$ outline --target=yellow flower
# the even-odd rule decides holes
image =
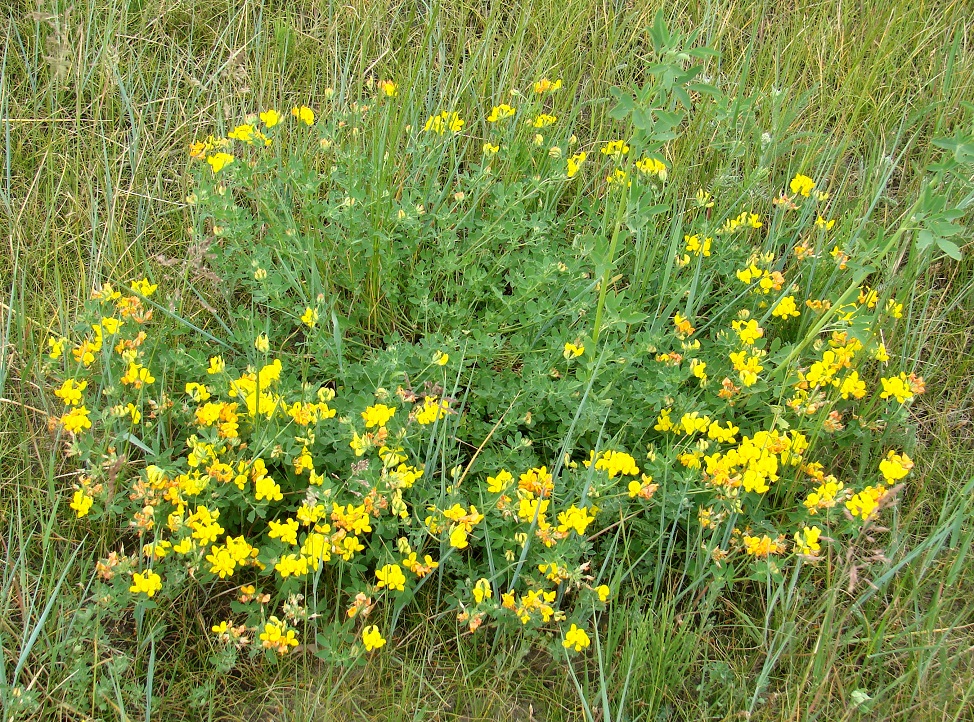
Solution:
[[[309,126],[313,125],[315,121],[315,114],[313,110],[306,106],[300,106],[292,108],[291,114],[301,122],[302,122]]]
[[[291,554],[286,554],[276,563],[274,568],[280,575],[282,579],[286,579],[291,576],[300,577],[305,576],[309,571],[309,559],[303,555]]]
[[[563,355],[565,359],[577,358],[583,354],[585,350],[585,348],[583,344],[566,343],[563,351]]]
[[[836,222],[835,219],[826,220],[820,215],[816,218],[815,225],[816,227],[827,231],[832,229],[835,225]]]
[[[383,428],[393,416],[396,410],[395,408],[387,406],[383,404],[378,404],[368,407],[360,414],[365,423],[366,428],[378,427]]]
[[[224,152],[219,152],[207,157],[207,161],[215,174],[219,172],[225,167],[234,162],[234,156]]]
[[[466,530],[463,525],[458,525],[450,533],[450,545],[458,549],[463,549],[469,546],[468,539],[467,540],[468,535]]]
[[[491,493],[502,493],[513,480],[513,476],[507,471],[503,469],[493,477],[487,476],[488,490]]]
[[[267,334],[261,334],[256,337],[254,345],[255,349],[263,353],[267,353],[269,349],[269,340]]]
[[[464,122],[455,111],[442,111],[441,113],[430,117],[424,126],[424,131],[431,131],[442,135],[447,129],[453,133],[457,133],[462,129]]]
[[[221,355],[209,358],[209,366],[206,373],[213,375],[225,372],[225,362]]]
[[[600,454],[599,458],[595,462],[595,466],[596,470],[603,470],[607,472],[608,478],[613,478],[618,475],[638,475],[640,471],[633,457],[629,454],[612,450],[608,450]],[[584,462],[586,467],[590,466],[594,456],[594,452],[590,452],[590,459]]]
[[[772,539],[767,535],[763,535],[759,537],[744,535],[742,540],[747,554],[753,556],[760,558],[766,557],[770,555],[781,553],[785,550],[784,544],[778,541]]]
[[[155,379],[148,368],[132,361],[129,365],[126,373],[120,379],[121,383],[125,385],[131,385],[138,390],[143,386],[154,383]]]
[[[712,237],[705,237],[702,242],[699,235],[684,235],[685,249],[688,253],[692,253],[696,255],[703,255],[707,257],[711,256]]]
[[[274,109],[268,109],[268,110],[259,114],[259,117],[264,126],[269,129],[279,124],[281,117],[279,113]]]
[[[85,494],[84,490],[77,490],[74,494],[72,501],[70,504],[70,508],[76,511],[78,519],[79,518],[86,516],[89,512],[93,504],[93,498]]]
[[[120,319],[104,317],[102,319],[101,325],[104,331],[110,335],[116,334],[123,323]]]
[[[715,204],[710,193],[705,191],[702,188],[697,190],[695,197],[695,201],[698,207],[703,208],[712,208]]]
[[[493,155],[497,153],[500,149],[498,145],[492,144],[488,142],[488,143],[483,144],[482,150],[484,155]]]
[[[133,584],[128,590],[133,593],[143,593],[150,598],[158,591],[162,589],[161,577],[150,569],[142,573],[133,573]]]
[[[91,423],[89,417],[89,412],[86,406],[82,405],[63,415],[60,419],[66,430],[72,433],[76,434],[86,429],[91,428]]]
[[[627,154],[631,148],[622,140],[615,140],[609,142],[601,148],[601,152],[605,155],[619,156]]]
[[[416,415],[416,421],[421,425],[428,425],[433,423],[444,417],[450,410],[448,401],[444,400],[437,401],[436,397],[427,397],[424,401],[421,409]]]
[[[798,553],[810,556],[821,549],[820,540],[821,530],[818,526],[809,527],[805,526],[801,532],[796,532],[794,536],[796,547]]]
[[[810,514],[815,514],[821,509],[833,508],[839,500],[840,493],[843,492],[844,485],[833,477],[827,477],[822,484],[804,500],[803,505],[808,509]]]
[[[796,174],[790,183],[790,189],[792,193],[799,194],[807,198],[815,187],[815,183],[811,178],[801,174]]]
[[[281,522],[273,520],[268,521],[268,537],[279,539],[283,542],[292,546],[297,544],[297,534],[299,527],[299,522],[295,519],[288,518]]]
[[[627,187],[631,187],[631,181],[628,181],[628,174],[623,169],[616,169],[612,174],[606,177],[606,180],[609,185],[621,185],[625,183]]]
[[[375,571],[375,575],[379,582],[376,587],[380,589],[386,587],[392,591],[404,591],[406,579],[401,567],[397,564],[388,564]]]
[[[364,628],[362,637],[366,650],[370,652],[381,647],[386,644],[386,640],[382,637],[376,624]]]
[[[187,554],[195,548],[195,543],[191,537],[186,537],[177,544],[173,546],[173,551],[179,554]]]
[[[56,339],[53,337],[49,337],[48,340],[49,353],[48,355],[50,359],[55,360],[61,357],[66,343],[66,339]]]
[[[543,78],[534,84],[534,93],[541,94],[548,92],[557,92],[562,86],[562,80],[551,81],[547,78]]]
[[[577,173],[581,165],[585,160],[587,156],[586,152],[581,152],[569,157],[567,160],[567,169],[566,174],[568,178],[574,177]]]
[[[535,128],[539,129],[544,128],[553,124],[557,121],[557,116],[546,114],[540,114],[534,118],[531,124]]]
[[[587,507],[577,507],[573,504],[569,509],[563,512],[558,515],[559,526],[557,528],[558,532],[566,533],[570,530],[574,530],[578,535],[584,535],[586,529],[591,522],[595,519],[594,515],[590,516]]]
[[[728,354],[735,370],[739,372],[739,376],[743,384],[748,387],[754,385],[757,381],[758,375],[764,368],[760,363],[760,356],[748,356],[746,351],[740,351],[740,352]]]
[[[886,492],[885,488],[880,485],[875,486],[868,486],[861,492],[851,497],[844,505],[853,516],[857,516],[865,521],[872,517],[878,509],[880,500]]]
[[[228,133],[226,137],[251,144],[253,140],[255,129],[253,125],[247,124],[243,124],[237,126],[234,130]]]
[[[266,498],[269,501],[281,501],[283,497],[280,486],[269,476],[260,476],[255,481],[255,499],[259,501]]]
[[[797,308],[794,296],[787,296],[782,298],[772,311],[772,315],[785,320],[791,317],[797,317],[801,315]]]
[[[865,382],[860,379],[857,371],[854,370],[844,379],[841,385],[840,390],[843,399],[848,399],[850,395],[858,399],[864,398],[866,391],[866,387]]]
[[[757,339],[763,337],[764,333],[763,329],[759,327],[756,320],[752,319],[746,322],[740,321],[734,321],[732,324],[733,329],[737,332],[740,339],[745,345],[753,345]]]
[[[648,175],[655,175],[660,176],[661,180],[665,180],[667,175],[667,170],[666,166],[663,162],[653,158],[646,157],[640,160],[635,163],[636,168],[641,172]]]
[[[891,484],[905,477],[914,466],[913,462],[908,455],[904,453],[898,454],[892,450],[888,452],[885,459],[880,462],[880,470],[887,484]]]
[[[601,602],[604,603],[609,599],[610,593],[610,588],[606,585],[603,584],[596,588],[596,591]]]
[[[135,405],[130,402],[126,406],[121,408],[121,412],[120,416],[128,415],[130,417],[132,424],[138,424],[142,418],[142,413]]]
[[[708,428],[707,432],[709,438],[722,443],[735,443],[735,434],[739,431],[739,427],[735,426],[728,420],[726,428],[721,428],[719,421],[713,421]]]
[[[141,294],[142,296],[149,297],[157,290],[158,286],[149,282],[147,278],[142,279],[137,281],[133,281],[130,285],[130,289],[134,292]]]
[[[501,104],[501,105],[493,107],[486,119],[489,122],[494,123],[502,119],[512,117],[515,113],[515,108],[506,104]]]
[[[903,317],[903,304],[895,301],[895,299],[888,299],[886,305],[886,309],[894,318],[899,319]]]
[[[319,312],[315,309],[306,306],[306,309],[300,320],[310,329],[315,327],[319,319]]]
[[[755,280],[759,280],[764,275],[763,271],[753,264],[744,269],[736,271],[736,276],[742,283],[749,284]]]
[[[679,336],[682,337],[692,335],[696,329],[690,324],[689,319],[683,317],[680,313],[676,313],[674,317],[673,322]]]
[[[446,365],[449,361],[449,355],[439,350],[434,353],[433,360],[434,364],[442,366]]]
[[[489,581],[485,578],[479,578],[475,584],[472,592],[476,604],[480,604],[486,599],[492,599],[492,590]]]
[[[236,567],[237,562],[226,547],[214,545],[211,548],[211,553],[205,557],[206,561],[210,563],[210,573],[218,575],[222,579],[232,575]]]
[[[898,377],[880,378],[883,388],[883,392],[879,395],[884,399],[888,399],[895,396],[896,401],[902,404],[913,397],[913,393],[905,373],[901,373]]]
[[[277,617],[271,616],[265,626],[265,631],[259,635],[263,648],[272,649],[280,654],[286,654],[291,647],[296,647],[298,643],[295,630],[291,629],[287,629],[286,622],[281,622]]]
[[[590,645],[590,639],[584,629],[579,628],[573,623],[568,631],[565,635],[563,642],[563,647],[567,649],[572,648],[578,653]]]
[[[394,97],[398,94],[397,84],[389,80],[383,80],[378,82],[378,89],[387,97]]]
[[[194,382],[188,382],[185,386],[185,392],[192,397],[194,401],[200,402],[204,402],[211,398],[211,394],[205,385]]]
[[[691,362],[691,370],[694,376],[705,382],[708,377],[705,370],[708,363],[699,361],[698,359],[693,359]]]
[[[66,406],[76,406],[80,404],[83,398],[82,393],[87,387],[87,381],[82,381],[78,383],[73,379],[66,379],[59,389],[55,391],[55,395],[63,400]]]

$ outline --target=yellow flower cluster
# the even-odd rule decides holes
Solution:
[[[787,436],[774,430],[757,432],[753,437],[744,436],[739,445],[724,452],[719,451],[704,457],[704,478],[707,484],[731,495],[738,494],[737,489],[763,494],[770,490],[770,484],[778,480],[780,465],[788,464],[795,465],[801,462],[802,454],[808,446],[808,439],[801,432],[792,431]]]
[[[459,114],[453,111],[441,111],[439,114],[430,116],[424,126],[424,131],[437,133],[442,136],[447,130],[455,134],[460,132],[465,122],[459,116]]]

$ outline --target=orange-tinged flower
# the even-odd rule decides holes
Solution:
[[[744,535],[743,540],[746,554],[761,558],[784,552],[785,548],[784,544],[780,539],[776,540],[771,539],[768,535],[763,535],[759,537]]]
[[[562,86],[562,80],[560,79],[552,81],[546,78],[543,78],[534,84],[534,92],[540,94],[554,92],[558,91]]]

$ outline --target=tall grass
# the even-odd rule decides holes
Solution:
[[[665,580],[630,579],[633,601],[610,614],[595,656],[566,671],[522,650],[486,649],[457,637],[449,619],[416,625],[398,652],[330,689],[337,673],[303,662],[281,666],[272,679],[247,669],[229,674],[207,664],[210,642],[195,638],[196,619],[171,619],[167,629],[129,630],[82,609],[99,543],[60,519],[65,456],[46,429],[50,401],[36,379],[41,343],[50,331],[61,331],[94,281],[130,276],[159,257],[183,258],[186,253],[186,149],[191,141],[261,106],[319,102],[330,87],[341,97],[356,97],[369,78],[394,78],[419,114],[456,102],[482,107],[504,100],[510,88],[545,76],[565,79],[554,110],[575,121],[579,137],[608,140],[609,87],[642,85],[651,51],[647,33],[656,5],[582,0],[501,3],[249,1],[81,0],[73,2],[13,0],[0,16],[4,52],[0,61],[0,201],[4,244],[0,257],[0,693],[5,713],[15,710],[17,691],[37,698],[39,719],[253,719],[252,711],[282,719],[727,719],[970,719],[974,701],[974,592],[970,554],[974,444],[971,377],[974,270],[970,257],[917,272],[907,263],[899,292],[912,301],[910,330],[891,344],[928,379],[929,396],[913,410],[919,440],[917,483],[887,530],[862,538],[855,555],[811,578],[790,578],[779,588],[726,598],[716,590],[686,590]],[[965,2],[787,4],[714,0],[666,5],[671,26],[700,29],[701,39],[722,53],[707,69],[708,79],[734,98],[721,131],[699,121],[672,150],[676,195],[691,198],[699,186],[719,194],[751,166],[766,132],[775,158],[790,158],[795,170],[827,171],[845,207],[895,226],[932,156],[930,140],[964,117],[960,102],[974,97],[974,52]],[[664,226],[636,239],[634,286],[648,297],[677,228]],[[79,646],[71,631],[74,624],[97,625],[96,644]]]

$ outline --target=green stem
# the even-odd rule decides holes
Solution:
[[[613,232],[610,242],[608,257],[605,263],[602,274],[599,297],[593,328],[592,339],[593,348],[596,346],[601,329],[605,300],[609,283],[610,273],[613,269],[623,220],[628,203],[628,189],[622,189],[615,219]]]

